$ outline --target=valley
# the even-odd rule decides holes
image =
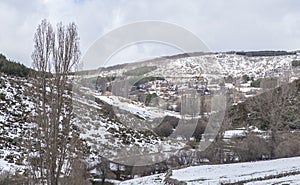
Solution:
[[[163,184],[167,173],[172,172],[171,178],[191,184],[208,183],[223,183],[266,181],[276,177],[276,179],[298,177],[299,170],[294,166],[282,166],[284,160],[278,159],[278,169],[274,171],[267,169],[269,161],[257,162],[251,168],[255,171],[261,164],[267,167],[256,175],[240,171],[236,174],[225,174],[231,171],[239,171],[232,168],[242,169],[252,163],[223,164],[219,166],[214,164],[252,161],[299,156],[297,152],[300,148],[299,133],[300,124],[299,119],[299,80],[300,72],[299,67],[292,65],[299,55],[294,54],[274,56],[246,56],[233,53],[210,53],[201,55],[164,57],[147,61],[106,68],[100,68],[89,73],[71,76],[72,96],[66,98],[71,98],[74,115],[72,119],[72,133],[78,136],[88,173],[94,181],[124,180],[159,173],[161,174],[126,182],[123,184],[150,183]],[[34,96],[32,92],[33,80],[29,77],[19,77],[2,73],[0,92],[1,99],[0,122],[1,136],[0,159],[2,172],[7,171],[25,174],[28,154],[28,145],[33,138],[28,135],[35,124],[31,118],[35,115]],[[220,176],[213,180],[209,173],[199,176],[204,171],[215,171],[214,167],[220,170]],[[172,169],[197,165],[201,166],[184,168],[180,171]],[[295,161],[288,164],[297,164],[298,158],[285,159]],[[192,174],[196,170],[200,173]]]

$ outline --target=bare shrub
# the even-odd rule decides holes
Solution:
[[[279,158],[284,157],[289,157],[300,156],[300,137],[296,135],[289,134],[289,136],[285,138],[282,142],[280,142],[276,148],[275,152],[275,156]]]
[[[240,161],[252,161],[261,160],[269,156],[270,156],[270,146],[266,141],[265,139],[261,138],[260,137],[253,134],[249,134],[249,135],[236,143],[235,150],[236,153],[239,157]]]

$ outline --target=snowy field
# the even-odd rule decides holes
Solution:
[[[300,175],[287,175],[290,173],[295,173],[300,172],[300,157],[296,157],[292,158],[286,158],[274,160],[254,162],[240,163],[231,164],[211,165],[194,166],[176,170],[173,170],[171,178],[186,182],[188,185],[207,184],[213,185],[214,184],[229,183],[233,183],[241,181],[249,181],[246,185],[254,185],[281,184],[300,184]],[[165,174],[160,174],[126,181],[121,183],[121,185],[138,184],[148,184],[159,185],[164,183]],[[279,177],[280,173],[281,174],[286,174],[284,177]],[[276,178],[277,175],[279,178]],[[261,180],[254,180],[259,179]]]

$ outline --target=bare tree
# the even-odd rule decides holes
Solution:
[[[91,185],[91,182],[88,180],[89,176],[88,170],[86,164],[83,162],[79,160],[75,160],[72,165],[72,168],[70,176],[67,177],[60,181],[60,184],[63,185]]]
[[[101,162],[96,166],[97,171],[100,172],[101,177],[101,181],[103,185],[104,184],[106,179],[108,178],[109,174],[110,172],[111,174],[110,163],[106,158],[101,158]]]
[[[57,32],[55,33],[50,23],[44,20],[38,27],[34,37],[34,50],[32,55],[33,63],[33,68],[37,71],[33,85],[33,91],[35,99],[35,110],[32,122],[36,124],[31,133],[31,144],[29,148],[30,153],[29,158],[29,162],[33,178],[43,184],[53,185],[57,185],[61,174],[63,173],[66,175],[70,174],[73,161],[77,157],[76,153],[79,141],[79,134],[72,131],[73,110],[72,103],[72,87],[70,81],[70,72],[74,71],[78,63],[80,54],[79,47],[79,39],[76,25],[72,23],[67,26],[63,26],[60,22],[57,26]]]

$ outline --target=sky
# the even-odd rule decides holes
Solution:
[[[59,22],[66,24],[73,22],[77,23],[80,40],[81,56],[83,56],[96,41],[104,35],[117,28],[131,23],[148,20],[162,21],[174,24],[184,28],[193,33],[205,43],[209,49],[213,51],[250,50],[298,50],[300,41],[300,0],[294,0],[178,0],[59,0],[0,0],[0,53],[6,55],[9,59],[31,66],[31,54],[33,50],[33,37],[37,27],[45,17],[54,27]],[[109,63],[113,64],[142,59],[156,56],[176,54],[180,52],[178,49],[167,46],[163,46],[156,43],[140,43],[128,46],[119,51],[109,59]]]

